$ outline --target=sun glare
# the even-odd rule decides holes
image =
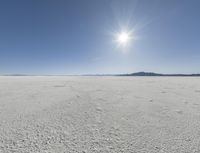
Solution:
[[[116,37],[117,37],[116,40],[119,45],[125,47],[127,46],[131,39],[131,37],[130,33],[129,33],[125,31],[122,31],[124,32],[118,33]]]

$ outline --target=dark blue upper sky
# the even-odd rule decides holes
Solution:
[[[0,74],[11,74],[15,73],[34,74],[71,74],[116,73],[129,73],[139,71],[151,71],[165,73],[200,73],[200,0],[0,0]],[[122,48],[118,48],[116,42],[114,42],[113,33],[118,32],[125,26],[127,30],[134,29],[134,36],[138,38],[132,41],[126,53]]]

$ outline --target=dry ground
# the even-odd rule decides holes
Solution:
[[[29,77],[31,76],[8,77],[2,76],[0,79],[0,153],[74,153],[200,153],[200,78],[190,77],[83,77],[55,77],[51,76],[45,77]]]

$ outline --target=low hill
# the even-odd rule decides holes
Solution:
[[[119,74],[119,76],[200,76],[200,74],[163,74],[151,72],[135,72],[137,73],[123,74]]]

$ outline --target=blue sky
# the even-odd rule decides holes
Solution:
[[[0,0],[0,74],[13,74],[17,73],[42,75],[45,74],[84,74],[129,73],[140,71],[151,71],[163,73],[200,73],[200,1],[198,0]],[[134,31],[133,36],[137,38],[131,41],[129,46],[124,49],[118,46],[114,40],[114,34],[124,29]]]

